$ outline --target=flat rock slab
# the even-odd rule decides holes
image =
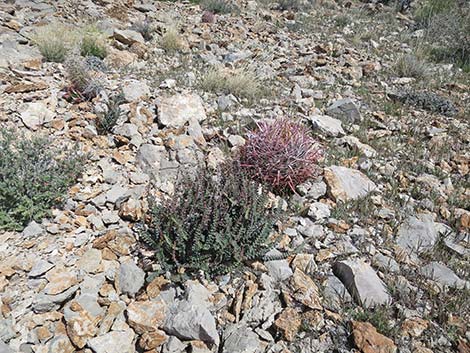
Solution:
[[[337,201],[345,202],[349,200],[359,199],[368,195],[368,194],[376,189],[376,185],[368,177],[358,170],[340,166],[332,166],[324,169],[324,174],[325,180],[328,186],[328,189],[332,197]]]
[[[393,341],[385,336],[377,332],[376,328],[368,322],[364,322],[352,321],[351,325],[352,327],[352,335],[353,341],[355,345],[361,352],[366,353],[397,353],[397,348]]]
[[[398,245],[406,250],[415,252],[419,250],[424,250],[433,247],[436,243],[439,235],[431,214],[420,214],[416,216],[411,216],[399,227],[396,241]]]
[[[326,113],[331,116],[340,119],[345,122],[349,123],[353,123],[361,120],[360,112],[358,108],[354,102],[350,98],[341,99],[336,101],[326,109]]]
[[[322,133],[329,137],[333,137],[344,136],[345,132],[342,127],[342,123],[341,120],[333,118],[329,116],[323,115],[315,115],[307,117],[312,123],[314,130],[318,130]]]
[[[88,346],[96,353],[135,353],[135,347],[132,343],[135,336],[133,330],[129,329],[124,331],[113,331],[108,333],[104,335],[93,338],[88,341]]]
[[[433,280],[442,285],[445,286],[462,289],[465,288],[470,288],[470,282],[463,280],[456,275],[451,269],[444,265],[440,263],[436,262],[432,262],[420,269],[421,273],[428,278]]]
[[[370,265],[361,260],[348,260],[335,263],[333,267],[333,272],[341,281],[355,300],[363,306],[367,308],[390,303],[390,297],[385,285],[375,272]]]
[[[260,341],[257,334],[250,328],[245,325],[238,325],[234,324],[234,325],[229,326],[225,329],[223,337],[224,342],[223,345],[223,353],[258,353],[262,351]]]
[[[157,102],[158,116],[158,121],[161,125],[172,128],[179,128],[184,126],[188,122],[196,121],[197,122],[201,122],[207,118],[201,97],[194,94],[178,94],[173,96],[162,98]]]
[[[119,271],[118,280],[118,287],[121,293],[127,294],[132,296],[136,294],[140,290],[144,284],[145,276],[145,272],[141,269],[132,261],[128,261],[121,264]]]

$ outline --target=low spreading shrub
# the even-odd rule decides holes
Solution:
[[[395,74],[400,77],[412,77],[418,79],[426,79],[429,75],[429,71],[426,63],[415,56],[410,54],[405,54],[400,56],[399,56],[393,68]]]
[[[176,27],[170,26],[169,26],[161,37],[160,42],[161,47],[167,52],[175,52],[179,51],[183,49],[183,41]]]
[[[270,235],[277,217],[277,211],[266,208],[268,197],[256,182],[246,177],[236,164],[224,164],[215,173],[203,168],[198,169],[193,176],[184,175],[176,185],[174,195],[160,204],[152,202],[147,220],[148,230],[141,232],[141,237],[149,247],[155,251],[155,257],[165,270],[189,273],[194,273],[201,270],[210,275],[217,275],[226,273],[241,266],[244,262],[263,257],[273,244]]]
[[[308,128],[302,124],[285,118],[281,118],[272,122],[264,121],[257,123],[257,129],[248,134],[246,144],[240,149],[240,165],[252,176],[256,179],[271,186],[274,190],[279,191],[287,189],[294,191],[296,186],[317,174],[318,170],[317,163],[322,154],[321,149],[310,133]]]
[[[234,12],[236,12],[238,9],[234,4],[227,0],[202,0],[200,4],[203,10],[209,11],[215,14],[226,14]]]
[[[107,55],[107,45],[105,40],[101,34],[97,32],[93,31],[88,31],[90,32],[86,32],[81,41],[80,48],[80,54],[85,57],[90,56],[96,57],[102,59],[104,59]]]
[[[35,137],[28,139],[10,130],[0,129],[0,230],[20,230],[32,220],[40,221],[44,217],[49,215],[51,207],[58,206],[63,202],[69,187],[74,184],[81,173],[83,166],[84,158],[71,149],[67,150],[51,147],[51,141],[45,138]]]

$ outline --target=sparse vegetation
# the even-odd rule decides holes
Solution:
[[[107,110],[103,113],[97,117],[96,127],[98,134],[103,135],[111,132],[118,120],[120,116],[121,111],[120,106],[124,101],[124,97],[122,93],[119,93],[109,98],[108,102],[106,102]]]
[[[78,57],[70,57],[65,64],[70,85],[68,88],[67,99],[73,102],[78,102],[90,100],[97,96],[102,87],[98,79],[92,75],[84,58],[76,56]]]
[[[209,11],[216,14],[225,14],[235,12],[239,9],[235,6],[235,5],[228,0],[202,0],[200,4],[203,10]]]
[[[40,52],[46,61],[59,63],[64,62],[68,54],[77,41],[77,35],[67,26],[56,23],[52,23],[44,26],[36,30],[31,39],[38,48]]]
[[[200,83],[202,90],[218,93],[232,94],[240,98],[245,98],[251,101],[258,99],[266,95],[267,92],[263,82],[254,72],[246,67],[242,67],[234,70],[220,69],[213,69],[208,71],[202,78]]]
[[[168,52],[174,52],[179,51],[184,48],[183,47],[183,40],[178,31],[176,27],[170,26],[168,26],[164,34],[162,36],[160,40],[160,44],[163,49]]]
[[[201,270],[210,275],[217,275],[226,273],[241,266],[244,262],[262,257],[271,247],[270,235],[277,217],[276,212],[266,209],[267,201],[267,194],[259,188],[258,184],[248,179],[235,164],[229,163],[224,165],[214,174],[201,167],[193,176],[184,175],[175,188],[175,194],[160,204],[152,202],[148,219],[148,231],[141,233],[142,238],[151,249],[155,251],[155,258],[166,269],[174,272],[194,274]]]
[[[150,41],[153,37],[155,30],[155,28],[154,28],[149,20],[145,20],[143,21],[138,21],[134,23],[131,27],[131,29],[140,33],[146,41]]]
[[[80,52],[82,56],[93,56],[98,58],[103,59],[107,56],[107,46],[105,38],[101,32],[97,28],[93,27],[85,28],[83,36],[80,45]]]
[[[428,67],[426,63],[417,57],[413,55],[408,54],[404,54],[399,56],[394,66],[394,72],[397,76],[402,77],[412,77],[418,79],[425,79],[428,77],[429,73]]]
[[[52,146],[50,141],[46,138],[40,137],[26,138],[11,130],[0,129],[0,230],[20,230],[32,220],[39,221],[50,214],[50,209],[55,206],[59,206],[63,201],[69,187],[75,183],[83,168],[84,158],[78,155],[76,151]]]

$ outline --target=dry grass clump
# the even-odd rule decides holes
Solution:
[[[33,34],[31,38],[32,42],[37,46],[45,61],[54,62],[64,62],[67,55],[77,42],[77,34],[70,27],[57,23],[52,23],[38,28]]]
[[[201,88],[207,91],[218,93],[232,94],[240,98],[245,98],[249,100],[252,100],[260,98],[266,95],[265,83],[250,69],[246,67],[242,67],[237,69],[231,70],[220,68],[210,70],[201,78]]]
[[[426,79],[429,75],[429,71],[426,62],[413,55],[409,54],[404,54],[399,56],[393,68],[395,74],[400,77],[412,77],[418,79]]]
[[[183,42],[182,38],[179,33],[178,29],[174,26],[168,26],[164,34],[162,36],[160,40],[160,44],[163,49],[168,52],[174,52],[179,51],[183,49]]]
[[[83,30],[82,38],[80,44],[80,54],[83,56],[94,56],[103,59],[107,56],[108,49],[107,48],[106,36],[97,28],[94,26],[87,26]]]

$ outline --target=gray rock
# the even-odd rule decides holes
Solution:
[[[23,230],[22,235],[24,237],[35,237],[41,235],[44,231],[44,230],[41,225],[40,225],[34,221],[33,221],[28,224],[28,226]]]
[[[118,40],[120,42],[130,46],[131,45],[135,43],[140,43],[144,44],[145,42],[144,38],[143,37],[139,32],[131,30],[123,30],[115,29],[114,32],[114,38]]]
[[[305,198],[316,200],[325,195],[327,191],[327,185],[322,181],[316,181],[314,182],[308,181],[304,183],[297,186],[297,190],[300,194],[301,195],[307,197]]]
[[[80,306],[92,316],[96,318],[96,317],[100,316],[104,313],[104,309],[99,305],[97,301],[98,297],[98,294],[82,294],[74,298],[74,302],[80,303]],[[64,307],[64,320],[68,321],[73,318],[80,316],[79,313],[71,310],[70,307],[71,302],[68,302]]]
[[[243,324],[233,324],[226,328],[223,334],[223,353],[258,353],[264,351],[261,347],[260,341],[257,334],[253,330],[247,326]]]
[[[128,261],[120,264],[119,275],[119,288],[121,293],[128,294],[133,296],[141,289],[144,284],[145,276],[145,272],[141,269],[132,261]]]
[[[39,260],[33,267],[27,276],[32,277],[36,277],[40,276],[44,274],[54,267],[55,265],[50,263],[50,262],[43,260]]]
[[[193,94],[178,94],[170,97],[162,98],[157,102],[158,118],[159,123],[164,126],[174,128],[181,128],[188,122],[195,121],[200,122],[206,119],[206,115],[202,100],[200,96]]]
[[[78,269],[84,271],[88,273],[93,272],[95,272],[100,264],[102,259],[102,255],[100,250],[93,248],[91,248],[83,254],[81,258],[77,261],[76,266]]]
[[[276,282],[281,282],[289,278],[293,275],[293,272],[289,265],[287,260],[284,259],[282,260],[266,261],[265,264],[268,269],[270,275]],[[279,250],[273,249],[266,254],[267,258],[273,257],[275,258],[281,256],[282,254]]]
[[[358,108],[354,102],[350,98],[341,99],[336,101],[330,106],[326,109],[326,113],[331,116],[340,119],[344,122],[349,123],[354,123],[361,120],[361,116]]]
[[[99,273],[99,274],[92,276],[85,276],[83,280],[80,284],[81,295],[82,294],[93,294],[93,295],[97,294],[100,289],[104,283],[105,279],[105,275],[103,273]]]
[[[130,190],[126,187],[116,184],[111,189],[107,191],[105,195],[106,201],[119,207],[121,203],[127,200],[130,196]]]
[[[357,150],[365,156],[370,158],[376,156],[377,154],[376,150],[370,146],[361,142],[358,138],[354,136],[349,135],[344,137],[336,139],[335,140],[335,144],[338,145],[346,145],[353,149]]]
[[[168,160],[168,154],[164,146],[158,146],[150,144],[143,144],[137,152],[136,159],[137,163],[143,171],[149,175],[154,178],[158,178],[161,166],[162,160]]]
[[[207,343],[219,344],[219,336],[216,327],[215,319],[206,306],[184,300],[183,301],[179,301],[170,306],[163,328],[168,334],[173,335],[181,339],[188,340],[201,340]]]
[[[185,349],[187,345],[180,341],[177,337],[173,336],[170,336],[167,342],[165,342],[162,348],[162,353],[180,353],[185,352]]]
[[[314,130],[318,130],[325,135],[329,137],[333,137],[344,136],[345,132],[342,127],[342,121],[325,115],[314,115],[307,118],[312,122]]]
[[[77,285],[71,287],[65,291],[59,294],[55,295],[47,295],[43,293],[40,293],[34,298],[32,307],[33,307],[34,312],[38,313],[42,313],[55,310],[59,308],[61,304],[71,298],[78,289],[80,287]]]
[[[444,286],[447,286],[461,289],[466,288],[470,288],[470,282],[463,280],[456,275],[451,269],[444,265],[440,263],[436,262],[432,262],[420,269],[420,272],[428,278],[433,280]]]
[[[142,99],[150,95],[150,89],[145,81],[141,81],[135,80],[131,80],[124,83],[122,90],[124,95],[125,100],[128,102],[134,102]]]
[[[137,135],[141,135],[138,131],[138,127],[134,124],[129,123],[125,123],[121,125],[114,128],[113,132],[118,135],[120,135],[130,139],[134,136]]]
[[[382,281],[371,267],[362,260],[348,260],[335,263],[333,266],[333,272],[342,282],[354,299],[363,306],[367,308],[379,305],[390,303],[390,297],[386,287]]]
[[[0,353],[15,353],[15,351],[8,345],[0,340]]]
[[[332,310],[336,311],[340,309],[344,306],[344,303],[348,303],[352,301],[352,299],[346,288],[340,280],[334,275],[330,275],[324,283],[324,287],[322,292],[324,300],[324,305]]]
[[[330,208],[327,204],[320,202],[315,202],[310,205],[308,212],[308,216],[312,218],[312,220],[317,221],[321,221],[325,219],[330,217],[331,211],[330,213]]]
[[[379,269],[396,273],[400,271],[400,269],[399,265],[394,259],[384,255],[380,253],[377,253],[373,258],[373,264],[379,268]]]
[[[329,192],[335,200],[344,202],[349,200],[362,198],[368,195],[368,194],[376,189],[376,185],[365,175],[358,170],[340,166],[331,166],[324,169],[324,175],[328,188]]]
[[[32,130],[36,130],[42,125],[49,122],[53,119],[55,115],[52,111],[48,109],[45,103],[39,102],[31,102],[33,103],[28,103],[22,108],[20,113],[20,117],[25,126]]]
[[[113,331],[101,336],[95,337],[89,340],[87,344],[95,353],[135,353],[135,346],[133,342],[135,335],[133,329],[129,329],[122,331]]]
[[[14,324],[12,319],[0,319],[0,341],[8,341],[12,338],[16,336],[16,332],[14,328]]]
[[[431,214],[420,214],[416,216],[411,216],[399,227],[396,241],[398,245],[407,250],[414,252],[420,250],[428,249],[434,246],[438,239],[438,232],[436,228]]]

